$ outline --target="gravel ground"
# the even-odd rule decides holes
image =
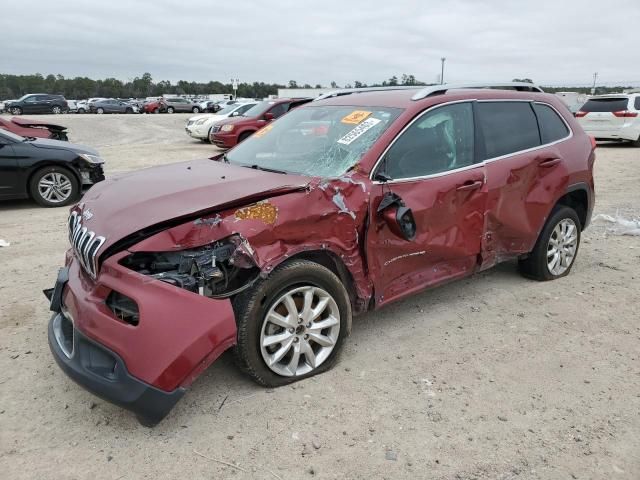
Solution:
[[[302,479],[306,478],[555,479],[639,479],[640,471],[640,237],[608,235],[605,223],[596,222],[585,232],[576,265],[569,277],[550,283],[539,283],[520,278],[513,262],[419,295],[357,319],[337,366],[328,373],[277,390],[263,390],[239,373],[227,353],[204,374],[165,420],[152,430],[140,426],[132,415],[89,394],[64,376],[52,359],[45,337],[49,311],[41,290],[52,286],[67,245],[65,229],[66,209],[43,209],[23,201],[0,204],[0,238],[12,243],[0,251],[0,470],[7,479],[114,479],[215,478]],[[209,155],[216,149],[188,138],[183,129],[187,115],[69,116],[55,118],[69,127],[73,141],[97,147],[107,160],[107,174]],[[596,212],[640,217],[640,150],[618,145],[598,147]]]

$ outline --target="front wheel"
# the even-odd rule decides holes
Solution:
[[[200,112],[200,108],[198,107],[193,107],[192,112],[196,114]]]
[[[56,105],[52,107],[52,113],[57,115],[62,113],[62,109],[61,107]]]
[[[167,107],[167,113],[172,114],[173,114],[175,110],[174,109],[173,107]]]
[[[574,263],[579,247],[581,235],[581,224],[577,214],[572,208],[564,206],[557,206],[553,210],[542,231],[532,251],[528,257],[519,261],[520,271],[524,276],[542,281],[553,280],[568,275]]]
[[[22,113],[22,109],[18,107],[14,107],[10,109],[11,114],[16,115],[21,115]]]
[[[58,207],[68,205],[76,200],[80,193],[80,185],[78,180],[73,173],[64,167],[55,166],[51,166],[40,169],[36,172],[31,179],[29,187],[32,198],[39,204],[46,207]]]
[[[631,141],[632,146],[636,147],[640,147],[640,135],[637,140],[633,141]]]
[[[105,112],[103,108],[99,107],[98,109],[97,107],[96,113],[99,114],[104,114],[104,112]]]
[[[238,365],[259,384],[270,387],[280,386],[327,371],[334,364],[342,344],[350,329],[352,312],[348,293],[339,278],[328,269],[314,262],[299,260],[280,266],[266,280],[260,280],[250,289],[237,296],[234,300],[238,329],[238,341],[235,349]]]

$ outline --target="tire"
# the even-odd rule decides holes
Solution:
[[[96,109],[96,113],[99,114],[104,114],[104,109],[101,107],[100,107]]]
[[[85,113],[85,109],[83,108],[79,108],[77,111],[78,114],[83,114]]]
[[[633,141],[631,141],[632,146],[635,147],[640,148],[640,135],[637,140]]]
[[[196,114],[199,113],[200,113],[200,108],[198,107],[193,107],[192,112]]]
[[[174,111],[174,107],[169,107],[171,106],[167,107],[167,113],[172,114],[173,114],[175,110]]]
[[[569,274],[577,256],[581,237],[581,223],[575,210],[566,206],[556,206],[552,211],[532,251],[527,258],[519,260],[519,269],[523,276],[541,281],[555,280]],[[560,245],[552,245],[554,241],[560,242]],[[552,254],[554,250],[559,253]]]
[[[338,277],[328,269],[316,263],[304,260],[294,260],[277,268],[269,277],[260,280],[251,288],[235,297],[233,304],[237,320],[238,340],[235,350],[235,357],[239,368],[261,385],[268,387],[282,386],[327,371],[335,363],[345,337],[349,334],[352,314],[348,293]],[[299,312],[308,293],[313,299],[310,305],[318,306],[320,299],[327,299],[320,316],[307,322]],[[292,301],[296,312],[282,315],[283,311],[290,312],[285,306],[287,294]],[[286,340],[263,347],[262,342],[283,335]],[[270,321],[272,311],[280,314],[280,318],[288,327]],[[321,322],[329,326],[321,329],[312,327]],[[275,360],[270,368],[267,363],[266,357]],[[280,359],[274,357],[285,350]],[[308,348],[313,352],[313,357],[309,357]],[[324,346],[317,342],[315,338],[323,342]],[[312,358],[318,363],[314,367]]]
[[[244,132],[240,135],[238,139],[238,143],[240,143],[249,137],[255,132],[251,131],[249,132]]]
[[[133,114],[133,109],[131,108],[127,108],[125,111],[126,114]]]
[[[63,109],[59,106],[55,105],[52,108],[51,113],[57,115],[63,113],[62,110]]]
[[[29,189],[31,196],[35,202],[44,207],[55,207],[66,206],[76,201],[80,193],[80,185],[78,180],[74,174],[67,168],[58,166],[49,166],[36,171],[32,177],[29,184]],[[45,189],[46,187],[46,182],[54,182],[58,184],[60,194],[53,192],[48,196]]]
[[[19,107],[13,107],[10,109],[10,113],[14,115],[21,115],[23,112],[21,108]]]

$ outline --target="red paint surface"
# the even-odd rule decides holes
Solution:
[[[324,255],[341,265],[348,274],[347,286],[360,310],[380,306],[424,288],[467,275],[530,251],[553,206],[567,191],[567,187],[579,183],[587,184],[593,208],[593,153],[590,141],[561,102],[551,95],[480,90],[430,97],[416,103],[410,100],[411,92],[393,91],[375,95],[375,104],[406,109],[363,157],[357,167],[342,178],[331,180],[264,172],[206,160],[170,165],[136,172],[98,184],[85,196],[82,207],[94,214],[84,225],[107,238],[102,254],[123,239],[142,230],[161,225],[154,233],[128,247],[130,251],[164,251],[198,247],[239,233],[252,248],[253,259],[265,276],[292,256],[311,253]],[[121,252],[104,259],[96,285],[81,273],[73,261],[66,297],[83,332],[121,354],[132,374],[161,388],[170,389],[189,382],[235,340],[235,322],[229,301],[208,299],[132,272],[116,263],[128,252]],[[573,137],[558,144],[501,160],[484,162],[466,171],[384,186],[369,180],[370,172],[389,143],[413,117],[436,103],[470,99],[537,99],[554,105],[574,131]],[[386,190],[398,194],[416,218],[416,240],[408,242],[393,234],[376,210]],[[135,299],[140,306],[140,323],[136,328],[115,320],[103,303],[111,287]],[[256,218],[238,219],[236,209],[264,200],[277,210],[275,221]],[[372,95],[358,94],[327,100],[327,104],[365,106],[372,103]],[[540,163],[551,158],[560,160],[550,167],[540,167]]]
[[[24,137],[49,138],[52,136],[49,127],[59,130],[63,130],[67,128],[50,123],[24,119],[16,117],[12,117],[11,119],[0,118],[0,128],[7,130],[13,133]]]

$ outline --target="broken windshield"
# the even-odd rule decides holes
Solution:
[[[258,131],[227,154],[226,160],[233,164],[313,176],[328,177],[338,177],[354,166],[403,110],[396,108],[340,106],[309,106],[296,109]]]

